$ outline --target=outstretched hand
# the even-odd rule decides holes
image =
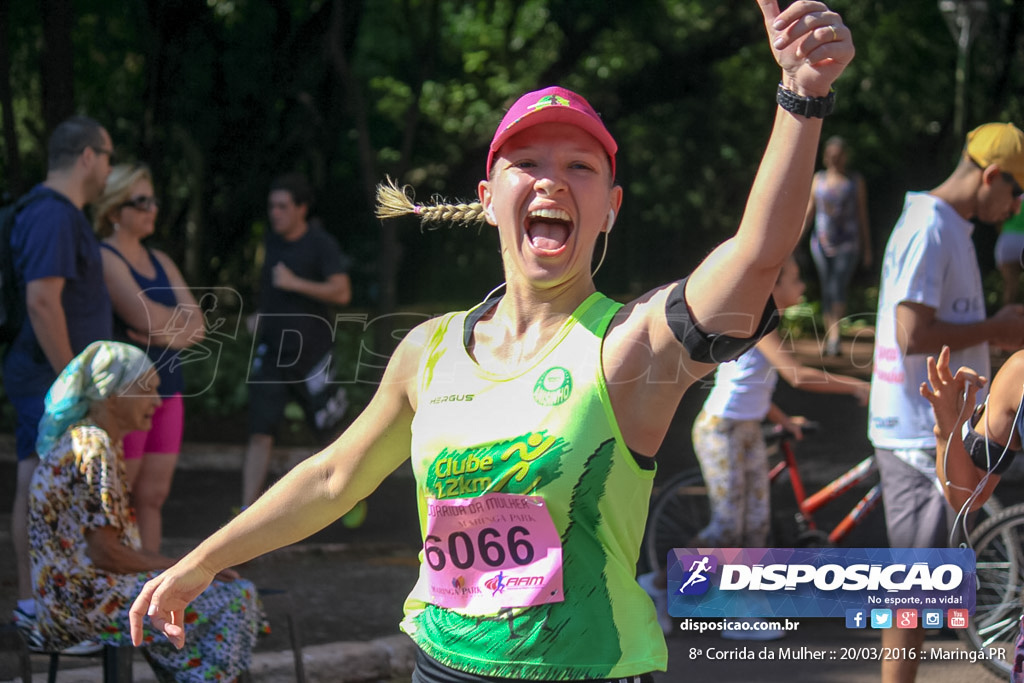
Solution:
[[[855,51],[850,30],[843,23],[841,16],[822,3],[808,0],[799,0],[780,13],[777,0],[758,0],[774,55],[783,72],[782,84],[799,95],[817,97],[827,95],[833,83],[854,57]]]
[[[937,359],[931,356],[927,358],[928,383],[921,383],[920,393],[932,406],[936,421],[934,432],[940,439],[947,439],[950,434],[958,433],[962,426],[972,415],[977,392],[987,383],[987,379],[978,375],[971,368],[960,367],[955,374],[951,372],[949,364],[950,349],[944,345]]]
[[[181,649],[185,643],[184,612],[188,604],[202,593],[210,585],[215,575],[199,567],[183,568],[179,563],[147,582],[129,611],[130,626],[132,641],[136,647],[143,643],[143,622],[147,615],[153,629],[163,633],[176,648]]]

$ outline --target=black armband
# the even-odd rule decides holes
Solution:
[[[998,443],[979,434],[973,428],[969,428],[963,438],[963,444],[974,465],[978,468],[997,475],[1001,474],[1009,468],[1018,452],[1009,449],[1005,446]]]
[[[779,316],[773,299],[770,293],[765,308],[754,335],[748,338],[738,338],[725,335],[705,332],[693,321],[692,313],[685,299],[685,286],[688,278],[683,278],[668,296],[665,309],[668,326],[687,351],[693,360],[701,363],[716,364],[736,359],[778,326]]]

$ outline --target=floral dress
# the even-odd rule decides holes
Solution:
[[[107,433],[87,420],[70,427],[54,448],[43,457],[33,477],[30,495],[30,556],[38,622],[50,648],[62,648],[92,637],[116,646],[131,646],[128,610],[146,582],[158,573],[118,574],[97,568],[87,555],[86,531],[113,526],[122,544],[137,549],[142,548],[126,482],[120,444],[112,444]],[[185,610],[186,644],[179,652],[163,636],[145,629],[144,652],[159,681],[231,681],[248,668],[258,631],[267,630],[253,583],[238,579],[232,582],[216,581]]]

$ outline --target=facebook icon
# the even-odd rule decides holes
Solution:
[[[866,628],[867,623],[866,611],[862,609],[846,609],[846,627],[861,629]]]

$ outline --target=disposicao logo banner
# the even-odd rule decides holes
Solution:
[[[848,609],[954,608],[974,613],[976,584],[975,556],[972,550],[963,548],[822,548],[818,549],[786,548],[682,548],[669,551],[667,570],[669,614],[676,617],[845,617]]]

